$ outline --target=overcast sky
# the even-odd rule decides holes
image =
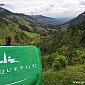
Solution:
[[[63,17],[75,17],[79,14],[85,11],[85,0],[0,0],[0,3],[4,3],[6,5],[3,7],[13,12],[22,13],[29,15],[30,14],[43,15],[53,17],[60,17],[58,18]]]

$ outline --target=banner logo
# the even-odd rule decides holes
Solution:
[[[22,56],[21,54],[17,56],[20,56],[17,58],[18,57],[13,55],[17,55],[17,52],[16,54],[10,53],[12,52],[8,53],[7,52],[3,50],[3,53],[0,53],[1,54],[3,55],[0,55],[0,79],[3,79],[4,82],[0,81],[0,85],[14,85],[19,84],[20,85],[23,81],[23,85],[26,85],[26,81],[32,76],[30,75],[35,75],[35,72],[37,75],[37,64],[34,62],[36,61],[28,62],[33,59],[28,59],[27,61],[28,56],[29,57],[27,52],[24,56],[24,53]],[[23,72],[23,76],[19,76],[22,75]],[[35,56],[30,55],[33,57]],[[8,80],[11,79],[10,81]],[[22,59],[22,63],[21,61]],[[14,77],[11,77],[12,76]]]
[[[0,61],[0,64],[13,63],[19,62],[20,61],[15,61],[16,59],[17,58],[13,59],[12,59],[10,55],[7,59],[7,56],[5,52],[4,53],[4,57],[2,61]]]

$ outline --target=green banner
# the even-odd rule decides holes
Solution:
[[[0,85],[41,85],[42,77],[42,68],[40,56],[40,51],[37,47],[33,46],[0,46]]]

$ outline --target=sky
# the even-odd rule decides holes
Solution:
[[[5,4],[3,7],[15,13],[23,13],[29,15],[42,15],[56,18],[60,18],[71,17],[75,17],[79,15],[80,14],[85,11],[85,0],[0,0],[0,4]]]

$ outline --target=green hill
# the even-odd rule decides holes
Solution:
[[[1,33],[0,40],[0,44],[3,44],[4,43],[4,39],[8,36],[11,36],[13,40],[13,44],[20,45],[27,45],[31,44],[31,42],[30,44],[31,40],[33,45],[34,44],[36,43],[36,40],[37,39],[34,40],[35,36],[36,37],[39,37],[37,38],[38,40],[41,35],[42,37],[45,33],[46,35],[48,31],[38,25],[36,21],[35,23],[33,19],[33,22],[30,16],[30,20],[27,19],[21,16],[16,15],[16,14],[9,11],[5,9],[1,8],[0,9],[0,35]],[[30,35],[28,36],[29,33],[34,36],[34,37],[30,37]],[[33,42],[35,42],[35,43],[34,43]]]
[[[78,16],[78,17],[74,19],[62,26],[54,32],[52,34],[49,39],[49,42],[48,47],[46,43],[44,43],[45,47],[46,48],[47,48],[45,52],[47,51],[47,54],[44,54],[43,57],[43,66],[44,70],[43,75],[43,85],[82,85],[80,84],[85,85],[85,66],[84,68],[85,62],[85,19],[80,18],[83,17],[84,17],[85,11],[82,16],[82,14]],[[51,37],[51,42],[50,40]],[[75,83],[76,82],[78,83]]]
[[[40,25],[39,24],[36,19],[29,16],[28,15],[20,14],[13,13],[5,9],[1,8],[0,9],[0,44],[1,46],[4,42],[4,40],[7,36],[11,36],[13,40],[12,43],[15,45],[30,45],[30,44],[38,46],[41,49],[43,70],[43,85],[74,85],[73,82],[74,81],[81,81],[79,82],[85,81],[85,65],[84,67],[85,61],[85,19],[82,18],[85,18],[85,11],[84,13],[80,15],[76,18],[70,21],[62,26],[58,27],[60,29],[49,29],[49,31]],[[79,85],[81,84],[76,84]],[[83,83],[82,85],[84,85]]]

